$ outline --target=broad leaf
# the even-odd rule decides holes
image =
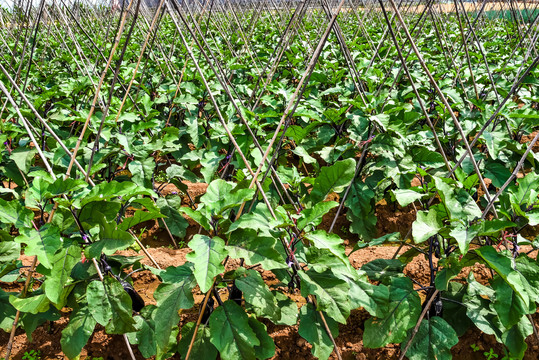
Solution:
[[[160,222],[164,221],[171,233],[179,238],[184,238],[186,233],[187,228],[189,225],[187,221],[181,214],[178,209],[181,207],[181,198],[178,196],[171,196],[165,198],[161,197],[157,199],[156,204],[160,209],[161,213],[167,218],[163,219],[160,219]]]
[[[335,276],[333,272],[328,269],[321,274],[311,269],[307,271],[298,273],[301,280],[301,292],[302,296],[306,297],[310,294],[317,295],[318,305],[317,310],[325,311],[329,317],[340,323],[345,324],[351,310],[350,300],[348,297],[349,287],[347,283]]]
[[[442,227],[437,218],[437,214],[435,210],[431,208],[428,212],[424,211],[418,211],[416,220],[412,223],[412,233],[415,243],[417,244],[425,241],[432,236],[438,233],[438,232]]]
[[[187,265],[183,265],[176,268],[169,268],[162,274],[163,280],[170,282],[169,284],[163,284],[159,285],[154,294],[158,306],[154,318],[156,319],[155,328],[156,339],[158,348],[163,352],[168,349],[171,331],[179,322],[180,318],[177,312],[181,309],[190,309],[194,304],[192,289],[196,286],[192,271]]]
[[[73,312],[70,317],[70,321],[66,327],[62,332],[62,336],[60,341],[63,353],[70,359],[77,358],[82,349],[86,344],[93,332],[96,324],[96,321],[91,314],[91,311],[88,306],[84,306],[74,311]]]
[[[232,300],[227,300],[220,306],[215,309],[210,317],[210,328],[211,332],[210,339],[211,343],[219,350],[222,360],[233,359],[245,359],[247,360],[256,358],[255,347],[260,346],[261,343],[256,334],[251,327],[249,323],[249,318],[243,309]]]
[[[406,354],[409,360],[429,360],[433,359],[442,360],[452,360],[452,355],[450,349],[458,343],[458,337],[454,330],[443,318],[435,316],[422,321],[417,333],[412,342]],[[408,341],[408,339],[401,344],[403,348]]]
[[[95,320],[106,328],[107,333],[112,334],[123,334],[129,332],[135,331],[135,322],[132,317],[132,302],[130,297],[118,280],[107,275],[102,282],[98,281],[94,281],[89,284],[87,288],[87,298],[89,307]]]
[[[421,309],[419,297],[413,288],[411,280],[407,278],[392,278],[389,287],[389,303],[388,310],[384,317],[376,317],[369,319],[365,322],[365,328],[363,340],[365,347],[372,348],[382,347],[390,343],[401,343],[405,338],[408,330],[415,325],[420,314]]]
[[[221,262],[226,257],[227,253],[225,249],[225,241],[218,237],[209,238],[208,236],[197,234],[193,238],[189,243],[189,247],[194,251],[186,255],[186,259],[194,264],[194,274],[201,291],[205,293],[209,290],[213,282],[213,278],[224,271],[224,268]]]
[[[333,344],[326,330],[319,312],[314,307],[312,304],[305,304],[300,311],[300,322],[298,330],[299,335],[312,344],[312,354],[319,359],[328,359],[334,348]],[[333,337],[336,338],[339,332],[338,324],[328,316],[324,316],[326,323],[327,323]]]
[[[35,214],[30,210],[22,206],[17,200],[13,200],[9,202],[4,200],[0,198],[0,223],[9,224],[13,224],[17,228],[27,227],[31,227],[31,222]]]
[[[278,308],[277,300],[272,293],[258,272],[254,270],[246,270],[241,268],[236,271],[236,275],[240,275],[235,280],[235,284],[238,289],[242,291],[246,302],[252,306],[256,315],[260,317],[265,317],[271,319],[281,319],[281,314],[279,306]]]
[[[334,192],[338,193],[344,190],[350,183],[353,179],[355,174],[355,160],[351,158],[336,162],[334,165],[322,168],[319,175],[315,180],[312,191],[310,195],[310,200],[313,205],[321,201],[323,201],[330,192]]]

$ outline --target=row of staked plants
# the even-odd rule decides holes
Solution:
[[[147,29],[133,26],[120,40],[112,62],[119,70],[106,72],[101,90],[111,106],[91,105],[100,73],[87,77],[85,64],[74,61],[74,52],[79,46],[90,62],[105,63],[98,49],[110,50],[111,39],[99,35],[97,18],[80,18],[82,27],[63,28],[60,21],[41,26],[32,54],[21,51],[23,43],[4,27],[0,30],[10,50],[2,54],[0,133],[0,329],[11,333],[14,323],[25,331],[30,341],[35,328],[69,315],[69,322],[62,332],[61,345],[66,357],[77,358],[99,323],[108,334],[124,334],[145,358],[167,359],[175,354],[196,359],[267,359],[277,351],[265,324],[293,326],[311,346],[314,357],[326,359],[335,351],[334,340],[354,309],[364,308],[371,316],[364,324],[363,346],[374,349],[399,342],[408,359],[451,359],[451,349],[468,329],[476,328],[503,344],[508,357],[522,359],[527,349],[526,339],[534,332],[533,318],[539,299],[539,266],[536,255],[539,214],[537,156],[524,140],[538,130],[539,70],[532,66],[512,96],[509,92],[526,56],[526,48],[512,53],[519,40],[514,22],[486,19],[479,35],[489,68],[479,52],[469,51],[473,77],[466,67],[456,70],[437,38],[436,22],[425,21],[415,42],[452,109],[447,109],[412,52],[406,63],[435,130],[430,129],[410,82],[396,60],[398,51],[387,39],[372,63],[373,49],[365,36],[356,36],[358,18],[351,15],[338,20],[365,90],[362,100],[335,35],[330,34],[293,114],[279,132],[278,124],[311,58],[306,45],[318,43],[320,24],[327,20],[324,11],[314,9],[302,23],[302,32],[289,45],[256,108],[250,105],[259,79],[252,62],[268,63],[281,35],[272,18],[276,13],[243,12],[245,19],[257,19],[247,39],[235,33],[226,36],[210,21],[198,21],[207,44],[221,60],[223,74],[246,122],[242,122],[214,68],[193,41],[190,45],[201,71],[177,38],[177,20],[168,12],[160,18],[155,44],[138,68],[131,96],[122,104],[126,84],[134,72]],[[141,264],[142,256],[119,256],[117,252],[137,245],[133,231],[141,223],[157,220],[177,241],[186,240],[191,251],[183,265],[164,268]],[[402,246],[394,259],[376,259],[358,269],[351,266],[343,238],[320,226],[324,217],[332,220],[338,210],[348,221],[345,230],[357,241],[351,251],[390,244]],[[410,229],[388,234],[377,233],[376,206],[383,200],[396,210],[413,209],[418,213]],[[128,275],[133,271],[151,271],[161,282],[153,295],[156,304],[144,304]],[[402,273],[407,264],[419,255],[430,264],[425,284]],[[205,194],[182,205],[188,182],[209,184]],[[365,30],[374,45],[384,37],[383,22],[369,21]],[[472,146],[473,162],[449,112],[456,114],[468,142],[487,124]],[[461,39],[455,13],[444,24],[449,40]],[[476,281],[473,270],[480,264],[491,272],[488,281]],[[197,321],[180,325],[180,311],[200,314]],[[19,92],[10,80],[19,64],[32,64],[19,74]],[[188,217],[203,229],[187,240]],[[269,150],[270,169],[263,156],[275,132],[278,140]],[[180,194],[162,195],[165,185],[174,183]],[[270,271],[279,282],[268,286],[261,273]],[[181,82],[169,75],[165,66],[183,72]],[[21,262],[21,253],[37,260],[31,268]],[[100,15],[105,9],[82,8],[89,14]],[[204,300],[195,304],[194,291],[204,293]],[[422,21],[419,14],[409,14],[408,22]],[[18,15],[3,9],[3,15],[15,21]],[[261,164],[258,184],[251,180]],[[495,89],[491,89],[490,72],[495,76]],[[466,62],[463,49],[456,60]],[[237,258],[233,271],[226,264]],[[139,19],[128,18],[126,28]],[[510,97],[499,110],[500,99]],[[221,125],[221,115],[231,134]]]

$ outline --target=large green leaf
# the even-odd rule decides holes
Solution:
[[[300,217],[297,221],[297,226],[300,231],[309,226],[315,227],[319,225],[322,221],[323,216],[329,212],[334,207],[338,206],[338,203],[333,201],[325,201],[314,204],[312,208],[305,209],[300,212]]]
[[[228,232],[231,232],[237,229],[250,229],[258,231],[265,235],[269,235],[271,230],[274,230],[283,224],[285,222],[278,219],[274,219],[271,213],[267,207],[264,203],[259,203],[250,213],[243,215],[236,221],[230,226]],[[279,216],[279,212],[277,211],[276,215]],[[281,208],[277,208],[276,210],[283,209]]]
[[[102,282],[98,281],[94,281],[89,284],[87,288],[87,298],[89,307],[95,320],[106,328],[107,333],[112,334],[122,334],[136,330],[134,326],[135,322],[132,317],[132,302],[130,296],[123,288],[119,281],[107,275]]]
[[[160,209],[161,213],[167,218],[159,220],[165,222],[172,235],[176,236],[180,238],[184,238],[189,225],[187,221],[181,214],[178,209],[181,207],[181,198],[178,196],[171,196],[165,198],[161,197],[157,199],[156,204]]]
[[[452,360],[452,355],[450,349],[458,343],[458,337],[453,328],[441,317],[434,316],[429,319],[424,319],[421,323],[417,333],[412,342],[406,354],[409,360],[429,360],[433,359],[442,360]],[[403,348],[408,341],[408,338],[402,344]]]
[[[413,288],[412,280],[405,278],[392,278],[389,287],[389,304],[387,312],[381,317],[376,317],[369,319],[365,322],[365,328],[363,340],[365,347],[372,348],[382,347],[390,343],[401,343],[405,338],[408,330],[415,325],[419,317],[421,309],[419,297]]]
[[[155,313],[156,306],[152,305],[149,305],[142,310],[143,316],[138,315],[134,316],[136,332],[132,332],[127,334],[130,344],[138,344],[138,349],[145,358],[149,358],[155,355],[157,350],[155,331],[155,322],[153,318],[151,318],[151,313]]]
[[[403,276],[403,270],[406,265],[397,259],[375,259],[362,266],[361,270],[365,272],[369,279],[376,281],[382,281],[383,283],[387,283],[394,277],[399,277]]]
[[[71,272],[75,265],[80,262],[81,256],[81,250],[79,246],[75,245],[71,245],[70,247],[61,249],[53,258],[53,266],[50,274],[47,278],[44,285],[45,293],[50,300],[59,308],[63,307],[70,289],[66,286],[70,283],[70,278]]]
[[[254,196],[255,190],[251,189],[239,188],[233,184],[220,179],[211,182],[208,187],[205,194],[200,198],[205,207],[215,215],[220,215],[227,209],[237,206],[250,199]]]
[[[299,335],[309,342],[312,346],[311,352],[317,359],[328,359],[333,351],[334,347],[330,337],[328,335],[319,312],[314,307],[312,304],[305,304],[300,311],[300,322],[298,330]],[[333,337],[336,338],[339,332],[338,325],[330,316],[324,316]]]
[[[323,230],[318,230],[313,232],[305,234],[305,238],[313,243],[313,245],[319,249],[326,249],[337,258],[340,259],[345,266],[350,267],[350,263],[348,257],[346,256],[343,241],[339,236],[334,234],[330,234]]]
[[[216,359],[218,353],[216,348],[210,341],[211,332],[209,327],[201,324],[198,329],[196,337],[191,350],[191,356],[195,359],[206,359],[211,360]],[[182,336],[178,344],[178,351],[181,355],[185,359],[194,332],[195,324],[194,322],[189,322],[183,326],[181,330]]]
[[[28,227],[32,227],[31,222],[35,214],[30,210],[22,206],[18,201],[19,200],[6,201],[0,198],[0,223],[9,224],[13,224],[17,228]]]
[[[256,315],[260,317],[265,317],[271,319],[281,319],[281,314],[279,306],[278,308],[277,300],[272,293],[258,272],[254,270],[246,270],[243,268],[239,268],[236,272],[235,286],[242,291],[246,302],[252,306]]]
[[[529,309],[529,305],[523,301],[501,277],[496,276],[491,283],[492,287],[496,292],[496,296],[494,302],[492,303],[492,307],[496,312],[500,321],[507,330],[519,322],[523,316],[529,313],[535,313],[536,309],[535,303],[531,309]]]
[[[456,226],[451,229],[450,234],[457,241],[459,249],[462,255],[468,253],[469,246],[471,242],[479,233],[481,229],[481,224],[471,225],[463,224],[459,222]]]
[[[194,305],[194,301],[192,291],[196,284],[191,267],[187,264],[177,267],[169,267],[165,272],[161,273],[161,277],[168,283],[160,284],[154,294],[158,306],[154,316],[155,322],[155,331],[158,348],[164,353],[168,348],[172,329],[178,324],[180,319],[178,313],[179,309],[189,309]]]
[[[523,301],[527,304],[529,303],[529,297],[527,288],[531,287],[527,281],[521,273],[513,269],[511,258],[496,251],[495,247],[485,246],[474,250],[477,254],[483,258],[489,266],[499,274]]]
[[[162,218],[164,216],[162,215],[169,216],[156,211],[152,211],[136,210],[132,216],[127,217],[123,220],[119,226],[123,230],[128,230],[132,227],[140,223],[158,218]],[[180,216],[187,224],[187,222],[181,215]],[[159,204],[160,197],[157,201]],[[170,230],[170,225],[169,228]],[[172,233],[172,228],[171,231]]]
[[[149,157],[141,161],[135,160],[130,162],[128,166],[129,170],[133,175],[131,179],[134,183],[140,186],[148,189],[152,189],[152,177],[156,166],[155,161],[153,157]]]
[[[60,341],[63,353],[70,359],[76,358],[80,353],[82,349],[86,344],[93,332],[97,321],[92,317],[90,308],[84,304],[81,308],[74,310],[70,317],[70,321],[66,327],[62,332],[61,340]]]
[[[186,259],[194,264],[194,276],[202,292],[207,292],[210,288],[213,282],[213,278],[224,271],[224,267],[221,263],[227,255],[224,240],[218,237],[211,238],[204,235],[196,234],[189,243],[189,247],[194,251],[186,255]]]
[[[321,201],[323,201],[330,192],[334,192],[338,193],[344,190],[350,183],[353,179],[355,174],[355,160],[351,158],[336,162],[334,165],[322,168],[319,175],[315,180],[312,191],[310,195],[310,200],[312,204],[316,204]]]
[[[23,313],[28,312],[32,314],[36,314],[40,312],[44,312],[48,310],[50,306],[50,302],[46,296],[46,295],[41,292],[41,290],[37,290],[36,292],[27,297],[17,297],[13,295],[10,295],[9,301],[16,309]],[[22,294],[18,295],[21,296]]]
[[[276,250],[277,240],[272,237],[259,237],[254,230],[236,230],[232,234],[226,247],[225,247],[231,257],[236,259],[243,258],[246,264],[250,266],[260,264],[266,270],[283,269],[288,267],[283,256]]]
[[[434,177],[435,182],[438,193],[445,204],[447,209],[451,215],[452,218],[459,219],[462,221],[471,221],[482,216],[482,212],[481,211],[471,196],[467,193],[465,189],[458,187],[458,183],[451,183],[451,180]]]
[[[53,259],[55,252],[61,247],[62,241],[59,228],[46,224],[38,231],[26,228],[21,229],[21,235],[16,238],[15,241],[26,244],[25,253],[27,255],[36,255],[42,265],[49,269],[52,267]]]
[[[437,218],[437,214],[435,210],[431,208],[428,212],[424,211],[418,211],[416,220],[412,223],[412,233],[415,243],[420,243],[425,241],[432,236],[438,233],[438,232],[442,227]]]
[[[275,355],[275,350],[276,348],[272,338],[268,334],[266,326],[259,321],[254,317],[250,316],[249,319],[249,324],[260,342],[260,345],[257,345],[254,347],[255,351],[255,355],[257,359],[266,359],[270,358]]]
[[[210,317],[210,328],[211,332],[210,339],[211,343],[218,349],[223,360],[232,359],[246,359],[244,360],[256,359],[255,347],[260,346],[261,343],[249,323],[249,318],[243,309],[232,300],[227,300],[220,306],[215,309]]]
[[[509,355],[513,358],[518,359],[522,359],[524,356],[528,347],[526,342],[526,338],[533,333],[533,326],[529,321],[527,317],[522,317],[518,323],[503,333],[501,337],[503,342],[509,350]]]
[[[123,182],[111,181],[109,182],[102,182],[93,187],[89,193],[82,193],[78,194],[80,202],[80,206],[96,201],[103,201],[111,199],[116,199],[127,200],[138,195],[145,195],[157,198],[157,195],[154,191],[147,189],[132,182],[126,181]]]
[[[376,237],[377,230],[376,229],[377,218],[375,214],[375,194],[368,184],[364,183],[360,179],[356,179],[353,183],[350,191],[345,203],[347,209],[346,218],[351,222],[350,229],[351,232],[359,235],[362,240],[369,241]]]
[[[12,328],[13,322],[15,318],[17,310],[13,307],[9,301],[11,293],[5,292],[0,288],[0,329],[6,332],[10,332]]]
[[[110,222],[105,220],[100,223],[99,241],[94,242],[90,247],[91,249],[89,253],[91,257],[98,257],[101,252],[107,255],[113,255],[116,251],[125,249],[133,244],[134,240],[133,236],[125,230],[124,230],[115,222]]]
[[[349,288],[348,284],[344,281],[336,276],[332,271],[328,269],[321,273],[317,272],[310,268],[307,272],[298,272],[301,280],[301,290],[302,296],[306,297],[310,294],[316,295],[318,302],[317,310],[325,311],[329,317],[340,323],[345,324],[351,309],[350,300],[348,296]]]

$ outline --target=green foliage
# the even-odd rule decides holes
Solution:
[[[75,25],[69,12],[59,22],[55,9],[35,29],[37,41],[30,41],[25,11],[0,9],[3,65],[15,79],[49,128],[45,128],[2,71],[0,81],[7,86],[17,108],[0,93],[0,283],[17,290],[28,279],[27,292],[0,289],[0,329],[8,333],[19,310],[19,324],[30,340],[33,330],[70,312],[60,342],[65,356],[76,359],[98,326],[108,334],[125,335],[145,358],[164,359],[179,355],[196,359],[264,359],[274,357],[277,349],[267,330],[276,326],[296,326],[317,359],[330,358],[340,325],[350,324],[350,314],[361,307],[371,316],[363,322],[363,345],[369,349],[399,343],[409,359],[451,359],[451,349],[471,326],[503,343],[506,358],[522,359],[528,350],[525,339],[534,331],[528,316],[536,313],[539,296],[539,265],[532,249],[539,249],[539,178],[535,148],[516,167],[527,148],[527,138],[538,130],[538,70],[533,68],[500,109],[496,108],[532,59],[519,42],[522,23],[483,18],[469,49],[471,72],[457,70],[465,54],[456,52],[449,58],[435,23],[427,19],[413,36],[425,61],[451,108],[447,109],[411,53],[406,61],[421,103],[396,59],[397,51],[383,36],[377,16],[358,27],[364,8],[338,16],[336,32],[342,33],[356,69],[348,68],[349,59],[331,33],[283,128],[276,129],[311,59],[306,47],[317,45],[326,14],[315,7],[291,25],[302,32],[287,39],[275,24],[287,20],[288,13],[244,10],[240,17],[249,27],[239,29],[236,18],[212,9],[217,22],[182,11],[188,22],[198,21],[212,60],[210,65],[198,46],[191,46],[198,68],[179,38],[175,20],[165,10],[151,48],[144,56],[126,100],[122,101],[147,32],[134,25],[128,38],[122,35],[111,64],[119,73],[107,70],[88,126],[84,126],[102,69],[87,64],[104,64],[95,51],[110,53],[110,37],[103,36],[103,8],[79,4],[72,8],[80,24]],[[141,234],[155,225],[189,248],[183,265],[156,269],[120,252],[136,247],[134,233]],[[159,282],[151,303],[135,311],[137,287],[124,277],[132,271],[151,271]],[[374,259],[356,269],[345,244],[356,250],[397,243],[404,247],[397,258]],[[454,13],[446,13],[443,34],[459,48],[461,35]],[[418,255],[430,265],[412,281],[407,265]],[[480,133],[468,154],[449,111],[456,115],[468,141]],[[201,325],[183,319],[180,312],[205,315]],[[277,140],[269,152],[272,168],[261,159],[275,133]],[[35,256],[38,264],[29,280],[26,259]],[[203,195],[192,191],[190,182],[208,184]],[[31,126],[32,140],[18,115],[19,110]],[[491,277],[475,280],[474,271],[479,267]],[[487,187],[487,195],[470,157],[474,158]],[[40,359],[39,351],[25,352],[24,359]],[[436,289],[438,294],[420,320],[422,311]],[[492,348],[483,354],[488,360],[499,357]],[[465,154],[463,162],[452,174],[447,171]],[[70,156],[81,137],[75,165]],[[337,211],[348,220],[331,223]],[[126,28],[142,18],[127,16]],[[199,292],[210,301],[202,310]],[[192,237],[193,221],[202,228]],[[262,163],[255,185],[252,175]],[[416,21],[417,15],[409,13],[406,20]],[[489,205],[503,185],[506,189]],[[227,136],[221,117],[234,139]],[[498,110],[492,124],[485,123]],[[107,11],[113,21],[119,14]],[[64,144],[51,137],[52,130]]]

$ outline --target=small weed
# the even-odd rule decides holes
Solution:
[[[31,360],[40,360],[41,358],[41,354],[39,350],[31,350],[26,352],[25,352],[22,358],[22,359]]]
[[[470,346],[474,352],[476,352],[480,350],[479,346],[478,346],[474,343],[475,344],[471,344]]]
[[[490,360],[496,358],[497,360],[498,356],[498,353],[497,355],[491,347],[489,351],[490,352],[484,352],[484,356],[485,356],[487,360]]]

